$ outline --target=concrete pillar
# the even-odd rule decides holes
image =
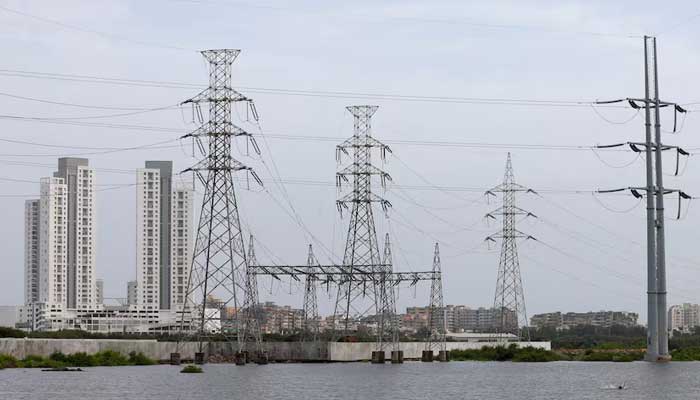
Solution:
[[[259,351],[261,352],[256,352],[255,363],[259,365],[264,365],[268,364],[268,353],[265,351]]]
[[[371,359],[371,363],[374,364],[384,364],[385,362],[385,352],[383,351],[373,351],[372,354]]]
[[[236,352],[234,355],[234,361],[235,365],[241,366],[246,364],[246,355],[242,352]]]
[[[449,351],[444,350],[440,350],[438,356],[438,361],[443,362],[448,362],[449,360]]]
[[[434,354],[432,350],[423,350],[422,353],[421,361],[424,362],[433,362],[434,358]]]
[[[394,364],[399,364],[403,363],[403,360],[404,356],[403,351],[399,350],[396,350],[391,352],[391,363]]]
[[[205,353],[201,352],[196,352],[194,355],[194,363],[197,364],[201,365],[205,363]]]
[[[173,365],[180,365],[181,363],[181,357],[180,353],[174,352],[175,353],[170,353],[170,364]]]

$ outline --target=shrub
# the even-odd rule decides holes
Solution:
[[[700,347],[690,347],[688,348],[678,349],[671,351],[672,360],[677,361],[700,361]]]
[[[152,365],[156,364],[155,361],[149,358],[143,354],[144,353],[132,351],[129,355],[129,360],[128,360],[130,365]]]
[[[458,361],[472,360],[475,361],[503,361],[526,362],[537,362],[558,361],[564,358],[552,351],[530,347],[518,348],[516,344],[512,344],[507,347],[503,346],[488,347],[484,347],[480,349],[458,350],[454,350],[450,351],[450,359]]]
[[[118,352],[110,350],[105,351],[96,353],[92,356],[93,358],[93,365],[98,366],[122,366],[129,365],[129,359]]]
[[[79,352],[73,354],[67,355],[65,363],[70,366],[77,367],[88,367],[96,365],[94,357],[84,352]]]
[[[0,354],[0,369],[9,368],[17,368],[19,365],[17,359],[11,356],[3,354]]]
[[[195,365],[186,365],[181,371],[181,373],[202,373],[203,371],[201,368]]]

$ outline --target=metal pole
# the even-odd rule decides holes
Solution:
[[[658,82],[658,72],[656,38],[653,38],[654,64],[654,85],[655,91],[654,95],[655,111],[655,140],[656,144],[655,153],[656,181],[656,243],[657,251],[656,255],[657,273],[657,304],[656,309],[657,315],[658,345],[659,357],[665,359],[669,358],[668,349],[668,340],[667,321],[665,255],[664,208],[664,192],[662,166],[662,149],[660,121],[660,106]]]
[[[656,251],[656,246],[654,233],[655,229],[654,212],[654,188],[653,175],[652,140],[650,106],[649,68],[647,36],[644,36],[644,43],[645,75],[645,127],[646,135],[645,139],[646,149],[646,174],[647,226],[647,313],[648,317],[647,340],[647,347],[646,358],[649,362],[658,360],[659,350],[657,312]]]

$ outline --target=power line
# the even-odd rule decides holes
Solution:
[[[352,91],[295,89],[244,86],[238,87],[251,93],[314,97],[322,97],[348,99],[359,99],[445,103],[468,104],[501,105],[513,105],[543,107],[563,107],[588,108],[597,102],[590,100],[531,99],[500,97],[496,98],[482,97],[470,97],[435,95],[424,95],[373,93]],[[74,74],[53,73],[7,69],[0,69],[0,76],[43,79],[88,83],[158,88],[181,89],[201,88],[201,85],[183,82],[119,78]],[[599,108],[609,108],[628,109],[624,106],[612,105],[598,105]]]
[[[419,23],[433,25],[445,25],[478,28],[489,30],[528,32],[534,32],[550,34],[578,35],[600,37],[637,38],[642,38],[641,34],[613,32],[606,32],[558,28],[549,26],[484,22],[472,19],[439,17],[431,18],[422,16],[418,17],[408,16],[394,16],[348,12],[337,13],[329,12],[320,12],[316,9],[305,9],[297,7],[284,7],[249,3],[237,1],[203,0],[170,0],[173,2],[200,4],[214,4],[268,10],[286,13],[290,12],[316,16],[324,18],[334,18],[368,22],[375,20],[384,24],[388,22],[394,22],[412,24]]]
[[[145,41],[137,40],[107,32],[90,29],[66,23],[56,20],[40,16],[9,8],[4,6],[0,6],[0,10],[13,14],[25,17],[40,22],[83,33],[93,34],[109,40],[131,43],[137,45],[164,49],[186,51],[194,51],[194,50],[178,46],[166,45]]]
[[[0,96],[21,100],[30,101],[48,104],[80,108],[89,109],[107,110],[126,111],[147,111],[155,109],[157,107],[127,107],[105,106],[72,103],[38,98],[18,95],[4,92],[0,92]]]

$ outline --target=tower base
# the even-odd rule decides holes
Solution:
[[[422,352],[421,361],[424,362],[433,362],[434,356],[434,354],[432,350],[423,350]]]
[[[438,356],[438,361],[443,362],[448,362],[449,360],[449,351],[444,350],[440,350]]]
[[[371,357],[371,363],[374,364],[384,364],[385,362],[385,352],[383,351],[373,351]]]
[[[238,352],[234,354],[234,361],[235,365],[240,366],[246,365],[247,360],[246,358],[246,354],[243,352]]]
[[[391,352],[391,363],[394,364],[402,364],[404,360],[404,352],[400,350],[396,350]]]

